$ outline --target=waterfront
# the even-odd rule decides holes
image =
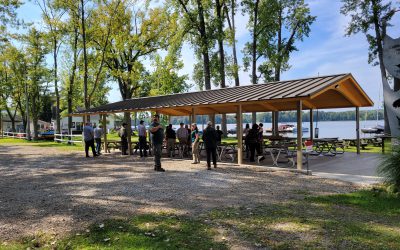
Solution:
[[[323,138],[338,137],[342,139],[356,139],[356,121],[323,121],[318,123],[314,122],[314,128],[318,127],[319,131],[319,138]],[[374,120],[367,120],[365,121],[360,121],[360,128],[367,128],[376,126],[378,124],[383,125],[384,121],[382,120],[378,121]],[[373,136],[375,134],[364,134],[360,131],[361,138],[365,138]],[[272,127],[272,123],[264,123],[264,132],[268,128]],[[228,124],[227,126],[228,130],[236,128],[236,124]],[[296,133],[285,133],[284,136],[291,137],[296,137]],[[310,128],[309,122],[303,122],[303,127]],[[207,126],[199,124],[198,126],[200,131]],[[309,132],[305,132],[302,137],[309,137]],[[296,126],[296,122],[288,123],[278,123],[281,124],[292,124]],[[178,128],[180,125],[174,125],[173,128]],[[245,124],[242,125],[245,127]]]

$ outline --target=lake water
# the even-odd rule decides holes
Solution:
[[[342,139],[356,139],[356,121],[323,121],[319,122],[317,126],[315,121],[314,124],[314,128],[319,127],[319,138],[323,138],[338,137]],[[377,125],[377,121],[371,120],[365,121],[360,121],[360,128],[366,128],[373,127]],[[295,137],[298,135],[294,133],[285,133],[284,136],[291,137]],[[227,126],[228,130],[236,128],[236,124],[228,124]],[[264,129],[271,128],[273,124],[269,123],[264,123]],[[365,134],[360,131],[361,138],[366,137],[370,137],[372,134]],[[198,125],[199,130],[203,130],[203,127],[206,128],[206,124],[202,125]],[[303,127],[309,128],[309,122],[304,122]],[[309,132],[305,132],[307,133],[303,133],[303,137],[309,137]],[[382,121],[378,121],[378,124],[383,125],[385,121],[381,120]],[[296,126],[296,123],[283,123],[286,124],[292,124]],[[172,126],[177,129],[179,125]],[[283,124],[282,122],[278,124]],[[245,124],[242,125],[245,127]]]

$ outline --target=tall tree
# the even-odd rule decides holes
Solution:
[[[246,46],[243,52],[245,53],[244,61],[244,65],[246,72],[250,65],[251,60],[251,66],[252,70],[251,77],[252,84],[258,84],[257,69],[257,60],[261,57],[257,53],[258,40],[263,37],[263,31],[267,31],[267,27],[272,27],[273,23],[264,22],[264,20],[259,22],[260,8],[260,0],[246,0],[242,2],[243,9],[241,10],[249,15],[249,22],[248,26],[250,30],[252,42],[250,43],[246,43]],[[252,112],[252,124],[256,123],[256,112]],[[262,7],[261,10],[265,10]]]
[[[314,22],[315,17],[311,15],[308,5],[304,3],[304,0],[258,0],[254,1],[244,1],[244,10],[250,14],[250,22],[252,29],[252,42],[247,43],[244,50],[245,55],[244,60],[245,69],[248,69],[251,61],[252,69],[252,83],[255,85],[262,76],[266,82],[273,80],[280,81],[281,72],[289,69],[288,61],[291,53],[297,49],[295,45],[296,41],[301,41],[310,34],[310,25]],[[263,60],[263,62],[257,67],[257,60]],[[255,122],[255,117],[253,113],[253,122]],[[276,119],[278,119],[278,114],[276,113]]]
[[[46,25],[48,30],[47,35],[51,43],[52,52],[53,56],[53,74],[54,88],[56,100],[56,110],[55,114],[56,126],[56,133],[61,133],[60,114],[60,98],[58,82],[58,55],[64,33],[64,29],[63,25],[62,18],[66,11],[57,5],[54,0],[35,0],[36,4],[39,6],[42,11],[42,16],[43,20]]]
[[[392,1],[374,0],[342,0],[343,5],[341,9],[341,13],[351,17],[349,24],[346,31],[346,35],[350,36],[361,32],[365,35],[369,45],[369,53],[368,62],[374,66],[380,65],[382,84],[386,84],[384,82],[387,77],[386,71],[383,62],[383,40],[386,34],[386,27],[390,25],[390,22],[395,13],[400,10],[394,7]],[[390,133],[390,129],[386,110],[386,106],[384,106],[385,122],[385,133]],[[395,82],[394,87],[395,91],[400,89],[400,82]]]
[[[239,67],[237,58],[236,45],[236,31],[235,18],[237,7],[237,5],[236,0],[225,1],[225,5],[224,9],[227,20],[227,22],[229,27],[228,40],[232,46],[233,66],[233,73],[235,82],[235,86],[240,86],[239,76],[238,71],[239,73]]]
[[[177,25],[177,15],[173,13],[166,7],[159,7],[151,8],[147,5],[141,5],[136,1],[133,2],[125,0],[121,0],[117,8],[117,14],[113,21],[113,26],[110,37],[112,41],[107,49],[107,56],[105,62],[110,71],[110,75],[117,81],[121,95],[123,100],[129,99],[136,94],[138,94],[146,74],[146,69],[144,63],[145,60],[151,60],[157,52],[168,47],[170,42],[178,33],[179,28]],[[130,112],[125,113],[125,121],[130,125],[126,128],[130,134],[131,122]]]
[[[83,77],[84,93],[84,101],[85,109],[89,109],[90,107],[89,97],[88,92],[88,69],[87,48],[86,28],[86,24],[85,4],[84,0],[80,0],[80,11],[81,31],[83,54],[83,59],[84,67],[83,71],[84,75]],[[87,120],[89,121],[91,116],[87,116]]]
[[[199,51],[202,57],[202,63],[200,64],[203,68],[202,76],[204,80],[204,86],[206,90],[211,89],[211,69],[210,56],[209,54],[212,42],[213,30],[211,17],[212,3],[210,0],[178,0],[179,12],[183,14],[183,20],[185,28],[188,33],[191,37],[189,38],[191,42],[195,49]]]
[[[215,8],[216,16],[215,20],[216,20],[217,31],[216,35],[218,46],[218,52],[219,62],[218,66],[219,70],[219,76],[218,78],[220,82],[220,86],[221,88],[225,88],[226,87],[225,76],[225,60],[224,41],[226,37],[224,29],[225,18],[224,11],[224,5],[225,1],[223,0],[215,0]],[[221,128],[225,136],[226,134],[227,136],[227,121],[226,114],[222,114],[221,124]],[[215,124],[215,118],[212,118],[213,124]]]
[[[30,114],[32,118],[33,130],[33,135],[34,139],[38,139],[38,126],[39,114],[42,108],[42,97],[47,94],[48,89],[49,71],[46,67],[46,63],[45,56],[48,52],[47,44],[45,44],[44,34],[38,31],[34,28],[31,28],[25,38],[26,47],[27,69],[28,80],[29,90],[30,110]]]

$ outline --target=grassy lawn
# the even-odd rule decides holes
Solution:
[[[290,249],[314,249],[318,248],[339,249],[400,249],[400,197],[379,191],[365,190],[353,193],[327,196],[309,197],[305,191],[300,192],[306,195],[305,199],[274,205],[260,204],[255,206],[213,209],[210,213],[194,218],[169,214],[150,214],[136,216],[127,220],[110,220],[103,223],[93,225],[88,229],[71,237],[56,241],[50,237],[42,236],[27,238],[15,243],[10,243],[6,246],[0,246],[0,249],[24,249],[37,247],[65,249],[225,249],[229,247],[231,242],[239,242],[243,245],[255,248]]]
[[[29,146],[46,147],[56,148],[65,151],[80,151],[84,150],[83,144],[81,143],[77,143],[73,145],[71,145],[64,143],[58,143],[51,140],[48,140],[28,141],[24,139],[10,138],[0,138],[0,147],[2,144],[7,145],[17,145],[21,146],[25,145]],[[120,138],[117,133],[111,133],[107,136],[108,140],[115,140],[119,142]],[[133,143],[138,141],[138,137],[133,135],[132,139]],[[80,140],[80,137],[76,138],[73,139],[77,140]]]
[[[21,146],[22,145],[42,147],[48,147],[55,148],[66,151],[81,151],[84,149],[81,143],[77,144],[71,145],[64,143],[59,143],[52,141],[41,140],[37,141],[28,141],[24,139],[4,138],[0,138],[0,147],[2,144],[11,145],[17,145]]]

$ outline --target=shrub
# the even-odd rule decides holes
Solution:
[[[392,147],[392,152],[385,155],[384,156],[379,167],[378,168],[378,174],[383,177],[386,184],[392,185],[391,189],[394,190],[400,190],[400,145],[397,145]]]

